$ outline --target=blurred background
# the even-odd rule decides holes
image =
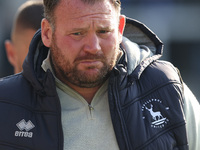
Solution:
[[[121,0],[122,4],[122,13],[129,17],[136,19],[145,24],[163,41],[164,45],[164,54],[162,59],[167,60],[173,63],[180,70],[183,79],[196,96],[200,102],[200,58],[199,60],[200,54],[200,0]],[[0,65],[0,77],[4,77],[13,73],[13,69],[7,60],[5,52],[4,42],[6,39],[10,39],[10,34],[13,21],[16,12],[18,7],[27,0],[0,0]]]

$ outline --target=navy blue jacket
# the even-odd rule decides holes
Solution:
[[[116,66],[113,69],[110,78],[108,87],[109,91],[109,102],[111,117],[118,144],[121,150],[188,150],[185,125],[185,121],[183,113],[182,103],[183,99],[182,84],[177,69],[167,62],[157,60],[160,56],[162,52],[162,44],[158,38],[147,28],[142,24],[134,20],[127,19],[127,23],[125,31],[125,35],[130,36],[128,34],[130,29],[136,30],[145,35],[147,47],[150,40],[155,48],[154,55],[143,60],[133,69],[131,68],[130,53],[122,47],[123,55]],[[35,35],[31,43],[29,52],[23,65],[23,72],[18,74],[1,79],[0,84],[0,150],[63,150],[63,136],[61,120],[61,109],[59,99],[56,90],[54,78],[50,71],[44,72],[40,65],[47,56],[48,48],[44,46],[41,40],[41,33],[39,30]],[[141,43],[138,43],[138,37],[133,38],[132,41],[144,48]]]

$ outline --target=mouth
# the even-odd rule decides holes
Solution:
[[[82,67],[82,65],[86,67],[93,68],[95,68],[101,65],[103,63],[99,60],[83,60],[78,63],[81,65]]]
[[[75,62],[79,68],[84,70],[87,69],[101,69],[99,68],[103,67],[104,63],[104,59],[103,55],[94,55],[96,56],[92,55],[88,55],[83,57],[78,57],[75,61]]]

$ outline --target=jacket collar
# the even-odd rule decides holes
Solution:
[[[146,67],[154,61],[158,59],[162,56],[163,48],[163,44],[161,41],[150,29],[140,22],[136,20],[130,18],[126,18],[126,24],[124,32],[124,36],[121,45],[121,47],[124,51],[124,59],[120,61],[122,63],[117,65],[121,67],[123,63],[124,67],[127,71],[127,73],[132,80],[136,80],[139,79],[142,73],[146,68]],[[127,65],[125,67],[124,63],[125,64]]]
[[[138,21],[127,17],[126,20],[126,24],[124,32],[124,36],[128,38],[131,41],[139,45],[144,45],[148,47],[154,54],[158,54],[162,55],[163,51],[163,44],[162,42],[153,31],[150,30],[147,26],[142,23]]]
[[[49,49],[43,45],[41,38],[41,30],[39,29],[34,36],[32,40],[30,45],[28,54],[23,64],[23,69],[22,73],[25,78],[29,81],[34,88],[34,90],[40,95],[56,96],[56,88],[53,75],[52,74],[49,69],[45,72],[41,66],[43,61],[47,56]]]

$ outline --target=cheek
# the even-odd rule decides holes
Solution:
[[[68,37],[62,36],[62,37],[60,36],[56,38],[57,39],[53,41],[56,42],[57,47],[58,47],[63,58],[68,60],[72,63],[76,56],[77,56],[78,50],[78,44],[74,42],[75,41],[69,39]]]
[[[116,54],[119,48],[119,43],[118,38],[115,38],[118,36],[112,35],[111,37],[103,42],[104,44],[103,43],[103,48],[102,48],[104,52],[104,53],[108,59],[109,59],[113,58]]]

